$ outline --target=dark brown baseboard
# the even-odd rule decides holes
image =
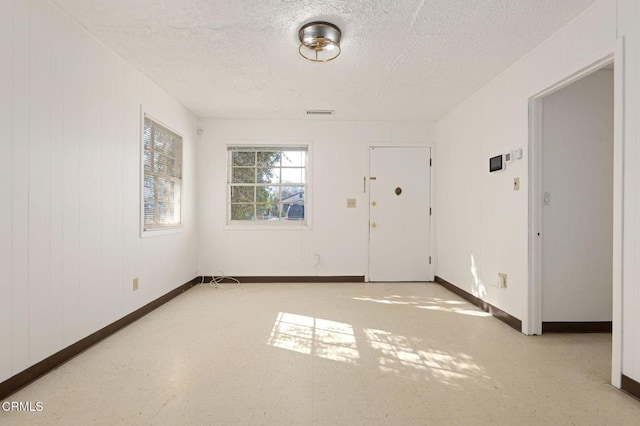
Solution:
[[[621,388],[622,390],[639,399],[640,399],[640,383],[622,374],[622,379]]]
[[[437,276],[435,278],[435,282],[441,285],[450,291],[454,293],[476,306],[495,317],[519,332],[522,332],[522,321],[512,316],[506,312],[490,304],[441,278]]]
[[[612,333],[612,321],[606,322],[542,322],[542,333]]]
[[[197,277],[120,319],[54,354],[21,372],[0,383],[0,400],[5,398],[84,351],[104,339],[127,326],[184,292],[188,290],[195,285],[200,283],[201,278]]]
[[[240,283],[329,283],[333,282],[337,283],[342,282],[355,282],[360,283],[364,282],[364,276],[242,276],[238,277],[234,276]],[[204,276],[204,282],[208,283],[212,280],[212,276]],[[221,282],[224,283],[230,283],[234,281],[224,277]]]

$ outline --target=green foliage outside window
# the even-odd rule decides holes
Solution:
[[[304,197],[306,185],[306,149],[269,148],[265,149],[232,147],[230,151],[230,174],[229,178],[230,198],[230,221],[270,221],[286,219],[287,208],[291,203],[304,204]]]

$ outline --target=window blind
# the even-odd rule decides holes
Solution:
[[[144,189],[143,193],[144,203],[143,213],[144,217],[144,230],[162,228],[180,225],[182,220],[181,198],[182,182],[182,154],[183,140],[181,136],[161,125],[145,115],[143,136],[144,166]]]

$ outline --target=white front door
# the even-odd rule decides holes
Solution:
[[[431,263],[430,205],[430,170],[431,149],[427,147],[370,147],[369,232],[369,281],[433,281],[433,269]]]

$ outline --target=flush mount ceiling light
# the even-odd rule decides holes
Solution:
[[[340,44],[341,32],[339,28],[331,23],[318,21],[320,22],[311,22],[304,25],[299,31],[299,37],[300,43],[299,48],[299,52],[302,57],[313,62],[328,62],[338,57],[341,52]]]

